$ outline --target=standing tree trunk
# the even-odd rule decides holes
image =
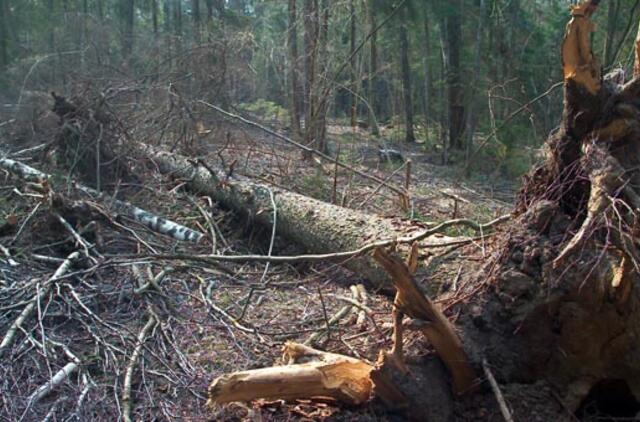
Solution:
[[[319,35],[319,67],[318,71],[320,76],[318,80],[326,81],[328,69],[327,64],[329,59],[328,54],[328,41],[329,19],[330,15],[329,8],[329,0],[322,0],[319,15],[320,20]],[[328,108],[329,96],[321,94],[324,92],[324,84],[318,83],[317,95],[318,101],[318,111],[316,135],[318,142],[318,149],[324,153],[328,153],[328,145],[326,141],[326,119]]]
[[[476,48],[474,60],[474,67],[470,93],[467,102],[468,108],[466,119],[466,135],[467,139],[465,143],[466,148],[465,152],[465,156],[468,160],[470,148],[473,146],[473,138],[476,127],[476,117],[474,113],[475,109],[474,105],[476,91],[479,87],[481,69],[482,35],[484,30],[485,14],[485,0],[480,0],[479,9],[478,25],[476,29]]]
[[[462,6],[458,7],[460,2],[456,2],[456,7],[451,7],[448,15],[446,19],[447,33],[448,61],[448,75],[447,79],[449,110],[449,143],[450,147],[460,150],[463,148],[464,120],[464,93],[461,81],[461,67],[460,63],[461,43],[461,20],[460,13]]]
[[[154,36],[154,38],[157,38],[158,34],[158,5],[157,0],[151,0],[152,14],[152,25]]]
[[[355,53],[356,45],[356,17],[355,4],[354,0],[349,0],[350,26],[350,87],[351,91],[350,96],[351,100],[350,109],[350,119],[351,127],[354,128],[357,126],[357,84],[356,80],[357,76],[357,58]]]
[[[377,120],[378,110],[378,104],[376,84],[377,84],[377,73],[378,69],[377,62],[377,32],[375,32],[376,24],[376,18],[373,4],[371,0],[367,1],[367,9],[369,32],[371,33],[370,46],[368,85],[369,119],[370,120],[371,134],[376,137],[380,134]]]
[[[610,0],[608,5],[607,28],[603,58],[604,56],[604,67],[607,68],[612,65],[614,50],[614,44],[620,8],[620,0]]]
[[[201,41],[201,25],[200,8],[200,4],[199,0],[192,0],[192,12],[194,27],[194,37],[195,43],[199,45]]]
[[[135,18],[134,9],[135,0],[123,0],[121,4],[122,4],[122,9],[124,21],[123,41],[122,48],[123,53],[122,53],[125,63],[129,64],[131,57],[133,46],[134,22],[134,16]]]
[[[298,63],[297,30],[296,0],[288,0],[288,41],[290,69],[290,108],[291,128],[295,141],[300,142],[301,138],[300,115],[300,99],[302,92],[299,81]]]
[[[423,19],[424,41],[424,85],[423,106],[426,142],[429,138],[429,121],[431,117],[433,85],[433,79],[429,61],[431,54],[431,40],[430,31],[429,12],[425,10]]]
[[[317,147],[313,145],[317,140],[316,138],[317,118],[318,113],[317,106],[317,88],[316,84],[317,72],[317,51],[318,29],[318,7],[317,0],[304,0],[304,6],[303,10],[305,31],[304,36],[305,58],[304,64],[305,76],[305,85],[304,89],[305,101],[305,128],[304,143],[307,145]],[[305,156],[305,160],[311,157]]]
[[[411,75],[409,59],[409,43],[407,29],[407,21],[408,17],[406,11],[406,4],[402,10],[400,18],[399,37],[400,56],[404,103],[405,121],[406,132],[405,137],[406,142],[415,142],[415,137],[413,129],[414,123],[411,83]]]
[[[207,22],[211,22],[213,19],[213,0],[205,0],[205,2],[207,10]]]
[[[449,150],[450,146],[448,132],[450,116],[449,113],[449,108],[445,106],[446,102],[445,98],[446,96],[445,83],[440,83],[439,95],[440,99],[440,140],[442,147],[442,164],[445,165],[449,163]],[[447,30],[447,24],[445,20],[444,24],[440,25],[439,37],[440,45],[440,81],[446,81],[449,69],[449,57],[445,39]]]
[[[5,0],[0,0],[0,69],[4,69],[8,65],[9,61],[8,51],[7,26],[6,11]]]

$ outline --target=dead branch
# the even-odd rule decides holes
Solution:
[[[146,226],[152,230],[172,237],[178,240],[197,243],[202,239],[203,234],[151,213],[135,206],[129,203],[112,198],[105,194],[88,187],[76,184],[76,188],[90,197],[113,204],[115,210],[127,215],[136,221]],[[0,167],[10,172],[23,179],[36,182],[52,180],[51,176],[29,166],[17,161],[4,158],[0,160]]]
[[[30,301],[10,327],[4,337],[0,345],[0,358],[3,353],[14,341],[17,331],[21,328],[23,323],[33,314],[38,303],[44,299],[49,293],[55,282],[67,272],[68,272],[72,265],[80,256],[80,252],[72,252],[66,259],[57,269],[51,278],[50,278],[40,287],[39,291]]]
[[[198,102],[228,117],[242,122],[243,123],[259,129],[300,149],[310,155],[314,155],[333,164],[351,172],[361,177],[375,182],[402,196],[408,195],[405,189],[396,187],[377,177],[363,172],[341,162],[336,158],[331,157],[313,148],[301,144],[260,124],[246,119],[242,117],[224,110],[200,99]]]
[[[486,359],[483,359],[482,364],[484,373],[489,383],[499,405],[501,413],[506,422],[515,422],[512,416],[506,401],[494,376]]]
[[[154,314],[150,313],[147,321],[137,336],[137,342],[134,351],[129,360],[125,374],[122,396],[122,406],[123,408],[122,415],[124,422],[131,422],[131,390],[133,374],[141,354],[143,346],[150,331],[155,327],[158,322]]]

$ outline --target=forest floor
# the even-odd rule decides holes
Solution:
[[[113,216],[108,209],[84,198],[96,211],[88,224],[86,217],[69,215],[68,220],[90,244],[95,261],[86,260],[37,303],[36,317],[23,323],[9,358],[0,363],[1,404],[0,420],[118,420],[124,411],[123,393],[128,370],[132,366],[131,405],[133,420],[231,420],[276,421],[297,420],[372,421],[403,420],[376,401],[354,409],[330,402],[295,401],[290,403],[257,401],[249,405],[233,404],[210,410],[204,405],[208,384],[217,376],[233,371],[270,366],[279,362],[283,342],[290,340],[303,343],[311,338],[313,347],[375,362],[378,352],[391,347],[391,298],[367,290],[368,314],[364,322],[356,323],[360,310],[355,308],[328,329],[328,320],[349,304],[340,298],[352,296],[352,287],[365,282],[358,275],[332,263],[296,265],[226,264],[215,267],[150,259],[149,255],[159,253],[267,254],[271,232],[186,190],[184,181],[158,175],[152,162],[145,162],[135,178],[119,183],[117,196],[147,210],[208,234],[197,246],[160,235],[123,216]],[[435,160],[418,145],[397,146],[412,162],[411,183],[412,209],[404,212],[390,192],[325,163],[302,161],[298,150],[258,130],[212,120],[203,135],[178,142],[166,141],[161,145],[273,186],[281,186],[316,198],[373,213],[432,221],[463,217],[485,222],[510,211],[516,184],[502,179],[478,183],[459,181],[451,169],[431,164]],[[62,260],[79,247],[73,235],[56,220],[48,199],[52,193],[4,173],[0,179],[0,244],[8,249],[0,258],[0,331],[3,335]],[[479,242],[422,258],[429,269],[429,289],[436,297],[466,282],[480,269],[491,247],[491,236]],[[331,151],[339,151],[345,162],[397,185],[405,184],[403,162],[380,163],[376,148],[360,131],[344,136],[351,128],[330,126]],[[550,421],[549,407],[543,385],[504,387],[506,400],[517,404],[515,414],[530,420]],[[493,394],[488,390],[458,404],[456,420],[502,420]],[[81,362],[80,369],[36,404],[29,396],[69,362],[69,349]],[[28,151],[11,157],[64,180],[67,172],[50,157]],[[430,347],[417,335],[407,334],[405,346],[414,357],[430,353]],[[4,149],[14,152],[39,144],[7,132]],[[293,254],[303,252],[276,234],[273,255]],[[164,270],[169,271],[157,290],[138,288]],[[138,334],[148,321],[156,322],[140,343]],[[57,193],[69,200],[81,199],[59,187]],[[132,356],[141,345],[139,363],[132,365]],[[455,317],[444,304],[446,314],[455,321]],[[249,291],[257,287],[248,304]]]

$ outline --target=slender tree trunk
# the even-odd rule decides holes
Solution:
[[[407,142],[415,142],[415,137],[413,127],[414,121],[411,84],[411,77],[409,59],[409,43],[407,29],[407,19],[406,6],[404,6],[402,11],[399,32],[400,38],[399,42],[400,52],[403,93],[406,131],[405,140]]]
[[[330,15],[329,8],[329,0],[322,0],[319,12],[320,23],[319,32],[319,76],[318,80],[326,81],[327,73],[328,51],[328,41],[329,19]],[[320,95],[323,90],[324,84],[318,83],[317,96],[319,98],[318,111],[318,119],[316,134],[318,142],[318,149],[324,153],[328,153],[328,146],[326,140],[326,118],[328,110],[328,96]]]
[[[194,39],[196,44],[200,44],[201,40],[201,31],[200,24],[201,26],[200,8],[200,4],[199,0],[192,0],[192,10],[194,26]]]
[[[316,134],[317,112],[316,84],[318,27],[317,0],[304,0],[304,7],[303,11],[304,15],[305,31],[304,37],[305,51],[305,137],[304,141],[306,145],[310,145],[314,142]]]
[[[368,100],[370,108],[369,116],[371,130],[371,134],[376,137],[379,136],[379,129],[376,116],[379,114],[378,105],[376,84],[377,84],[377,41],[377,33],[374,32],[376,25],[376,18],[373,3],[369,0],[367,4],[367,10],[369,25],[369,30],[372,35],[370,41],[369,73],[368,78]]]
[[[174,0],[166,0],[162,3],[163,11],[163,30],[166,41],[165,42],[166,47],[165,52],[166,56],[165,60],[167,61],[169,69],[171,69],[173,61],[172,60],[173,55],[172,54],[172,1]]]
[[[9,61],[7,32],[7,26],[6,9],[5,0],[0,0],[0,69],[4,69],[8,65]]]
[[[123,0],[122,5],[124,14],[123,49],[123,57],[125,62],[129,62],[132,52],[133,47],[134,25],[134,5],[134,0]]]
[[[84,73],[86,65],[85,48],[84,48],[87,43],[88,34],[88,30],[87,21],[89,15],[88,4],[88,0],[82,0],[82,11],[80,19],[81,30],[80,33],[78,49],[81,51],[80,56],[80,68],[82,73]]]
[[[157,37],[158,33],[158,0],[151,0],[152,12],[152,23],[154,36]]]
[[[604,48],[604,61],[603,65],[606,68],[612,65],[614,50],[614,44],[620,8],[620,4],[619,0],[610,0],[608,6],[607,26],[607,30]]]
[[[459,150],[463,148],[464,120],[464,107],[463,103],[464,97],[461,80],[461,67],[460,63],[461,43],[461,24],[460,11],[457,7],[452,7],[447,18],[447,42],[449,61],[448,75],[447,79],[449,108],[449,143],[451,147]]]
[[[425,131],[426,141],[429,137],[429,121],[431,117],[433,85],[433,79],[429,60],[431,56],[431,42],[430,29],[429,14],[426,10],[423,21],[424,41],[424,84],[423,107],[425,126]]]
[[[295,139],[298,143],[301,137],[300,116],[300,103],[299,98],[302,94],[299,83],[298,64],[297,29],[297,23],[296,0],[288,0],[288,35],[290,70],[290,108],[291,128]]]
[[[350,84],[351,94],[350,96],[351,100],[350,109],[351,125],[354,129],[357,125],[357,98],[356,94],[357,90],[356,74],[357,72],[356,67],[357,63],[357,59],[354,53],[356,48],[356,20],[355,1],[353,0],[349,0],[350,26],[350,53],[351,57],[350,62]]]
[[[55,50],[55,34],[54,15],[55,11],[54,6],[54,0],[47,0],[47,10],[49,18],[48,29],[49,34],[48,35],[48,41],[49,53],[53,53]],[[5,34],[6,34],[6,25],[4,24],[0,27],[0,31],[4,30]],[[6,40],[6,35],[5,36],[2,38]],[[5,2],[7,0],[1,0]]]
[[[476,92],[480,79],[480,71],[482,47],[482,35],[484,30],[485,20],[485,0],[480,0],[479,9],[478,25],[476,29],[476,48],[474,60],[473,80],[469,94],[466,121],[466,131],[467,139],[465,144],[466,146],[466,152],[465,156],[468,158],[470,149],[473,144],[473,138],[476,127],[475,104],[474,105]]]
[[[96,7],[97,5],[98,18],[100,22],[103,22],[104,18],[104,5],[103,1],[105,0],[97,0],[97,2]]]
[[[211,22],[213,19],[213,0],[205,0],[205,2],[207,10],[207,22]]]
[[[442,164],[445,165],[449,163],[449,148],[450,148],[448,132],[450,115],[449,117],[449,107],[445,106],[446,102],[446,96],[445,83],[440,83],[440,88],[439,92],[441,109],[440,124],[440,136],[442,147]],[[441,82],[446,80],[449,70],[449,57],[445,39],[447,31],[447,26],[446,21],[440,27],[439,35],[440,41],[441,58],[440,63],[440,78]]]

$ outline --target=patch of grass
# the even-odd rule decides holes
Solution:
[[[325,175],[323,174],[321,170],[316,168],[314,172],[306,175],[301,178],[298,188],[300,191],[313,198],[325,201],[329,201],[331,191]]]
[[[244,103],[240,104],[240,107],[257,115],[264,119],[270,119],[282,122],[289,122],[289,113],[285,108],[273,102],[263,99],[259,99],[250,103]]]

